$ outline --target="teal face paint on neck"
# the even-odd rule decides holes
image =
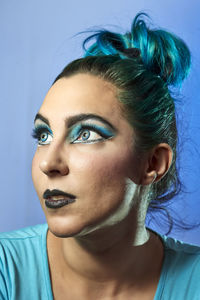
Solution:
[[[108,217],[108,218],[101,222],[99,224],[94,226],[90,226],[81,231],[78,235],[79,236],[83,236],[87,234],[95,231],[99,229],[104,229],[102,228],[108,227],[114,225],[118,223],[127,217],[128,213],[129,214],[134,203],[134,197],[136,193],[137,186],[134,182],[129,179],[127,179],[126,183],[126,187],[125,196],[121,204],[113,214]]]
[[[129,214],[133,206],[137,204],[138,199],[137,198],[139,185],[135,184],[132,180],[128,179],[126,181],[126,189],[124,198],[121,204],[113,214],[112,214],[106,219],[98,224],[93,226],[89,226],[82,230],[76,237],[79,237],[84,236],[97,230],[112,226],[124,220]],[[137,246],[142,245],[148,241],[150,236],[145,226],[145,218],[143,218],[143,215],[146,215],[146,211],[148,206],[147,203],[147,199],[145,199],[145,200],[139,207],[139,215],[142,217],[137,220],[138,224],[138,228],[137,226],[136,231],[135,237],[133,241],[133,246]]]

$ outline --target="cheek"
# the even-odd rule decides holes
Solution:
[[[134,170],[133,163],[132,154],[128,151],[123,150],[123,151],[110,149],[110,151],[104,151],[106,152],[98,151],[88,151],[80,154],[74,153],[70,160],[71,170],[71,174],[77,177],[79,182],[87,185],[90,184],[90,188],[98,190],[103,188],[104,190],[107,188],[112,187],[119,184],[119,182],[123,183],[128,176],[130,179],[134,172],[133,171],[131,175],[131,170]]]

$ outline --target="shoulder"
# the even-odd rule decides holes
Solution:
[[[171,237],[161,236],[163,242],[164,250],[164,259],[162,271],[159,285],[159,289],[165,295],[167,300],[167,295],[172,298],[168,299],[183,299],[185,300],[190,299],[200,299],[200,247],[182,242]]]
[[[200,247],[182,242],[182,241],[177,240],[170,237],[163,236],[161,237],[163,242],[165,255],[165,260],[167,260],[167,265],[172,271],[173,272],[182,272],[183,275],[188,276],[190,272],[194,274],[195,270],[200,280]]]
[[[29,258],[34,254],[32,253],[39,251],[40,248],[42,248],[42,244],[45,243],[46,237],[47,228],[47,224],[43,224],[25,228],[18,230],[4,233],[0,233],[0,264],[7,264],[15,261],[15,263],[24,261]]]
[[[195,245],[190,244],[182,242],[182,241],[175,239],[171,237],[163,236],[161,236],[161,238],[162,240],[166,251],[173,251],[178,253],[181,254],[181,253],[189,255],[195,255],[200,256],[200,247]]]
[[[41,224],[43,225],[38,225],[21,229],[19,230],[9,232],[1,233],[0,234],[0,262],[2,266],[2,263],[8,263],[15,260],[15,262],[24,260],[40,248],[42,247],[42,243],[46,241],[47,224]]]
[[[182,271],[183,271],[187,272],[189,269],[194,271],[194,268],[198,270],[198,271],[200,275],[200,247],[190,244],[185,243],[181,241],[174,239],[170,237],[163,236],[162,238],[164,246],[165,254],[165,255],[168,260],[168,265],[173,266],[173,265],[182,269]]]
[[[25,228],[18,230],[4,233],[0,233],[0,299],[10,299],[12,293],[12,299],[22,299],[20,295],[27,294],[27,300],[32,292],[34,295],[36,288],[41,294],[46,293],[43,281],[40,281],[44,274],[46,274],[48,269],[47,265],[46,236],[48,227],[47,224],[39,225]],[[39,299],[35,294],[35,299]]]
[[[176,251],[182,251],[186,253],[195,253],[200,254],[200,247],[198,246],[186,243],[183,242],[174,238],[163,235],[161,235],[161,237],[165,245],[165,248],[170,249]]]
[[[47,232],[47,224],[41,224],[29,227],[28,227],[13,231],[8,232],[0,233],[0,243],[4,243],[5,241],[20,240],[33,238],[41,236],[46,230]]]

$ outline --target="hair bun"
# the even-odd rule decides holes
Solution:
[[[141,54],[141,53],[140,49],[136,48],[125,48],[127,49],[123,49],[123,51],[121,51],[123,54],[129,58],[136,58],[140,56]]]
[[[145,67],[153,73],[160,77],[169,85],[180,85],[182,81],[187,77],[190,68],[191,62],[190,52],[185,42],[175,35],[165,30],[157,29],[149,29],[149,28],[144,20],[144,17],[148,18],[148,15],[144,13],[138,13],[134,19],[131,28],[131,32],[127,32],[125,35],[108,31],[104,29],[97,31],[84,40],[83,45],[85,52],[85,56],[117,55],[121,57],[135,58],[140,57]],[[93,39],[97,40],[87,50],[85,47],[86,43]]]
[[[143,13],[139,13],[134,19],[131,29],[131,43],[136,47],[140,49],[143,62],[146,66],[151,71],[162,78],[167,84],[172,85],[180,85],[183,80],[185,79],[188,74],[190,68],[191,62],[191,57],[190,52],[187,46],[184,41],[175,35],[165,30],[159,29],[149,29],[147,25],[144,20],[144,17],[148,17],[148,15]]]

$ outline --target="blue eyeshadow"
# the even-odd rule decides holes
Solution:
[[[69,143],[92,143],[105,140],[110,138],[114,136],[115,135],[114,131],[107,128],[106,127],[95,124],[87,123],[80,123],[75,125],[70,129],[68,134],[67,139]],[[39,143],[42,132],[43,133],[46,133],[51,135],[53,138],[53,133],[52,131],[48,125],[44,123],[40,124],[36,124],[32,134],[33,138],[37,139]],[[88,139],[86,137],[85,141],[83,137],[79,140],[76,142],[76,141],[81,135],[86,130],[93,132],[94,132],[99,135],[99,139],[98,137],[94,139],[89,139],[90,135],[90,133]]]
[[[53,133],[51,129],[50,129],[48,125],[44,124],[39,124],[37,125],[36,123],[35,128],[36,132],[38,129],[39,131],[44,130],[49,131],[50,134],[53,135]]]
[[[72,142],[77,139],[83,130],[88,129],[88,130],[92,130],[98,134],[101,135],[102,139],[106,139],[110,138],[114,136],[114,133],[110,130],[102,126],[101,126],[94,124],[78,124],[73,127],[69,135],[69,139],[73,141]]]

